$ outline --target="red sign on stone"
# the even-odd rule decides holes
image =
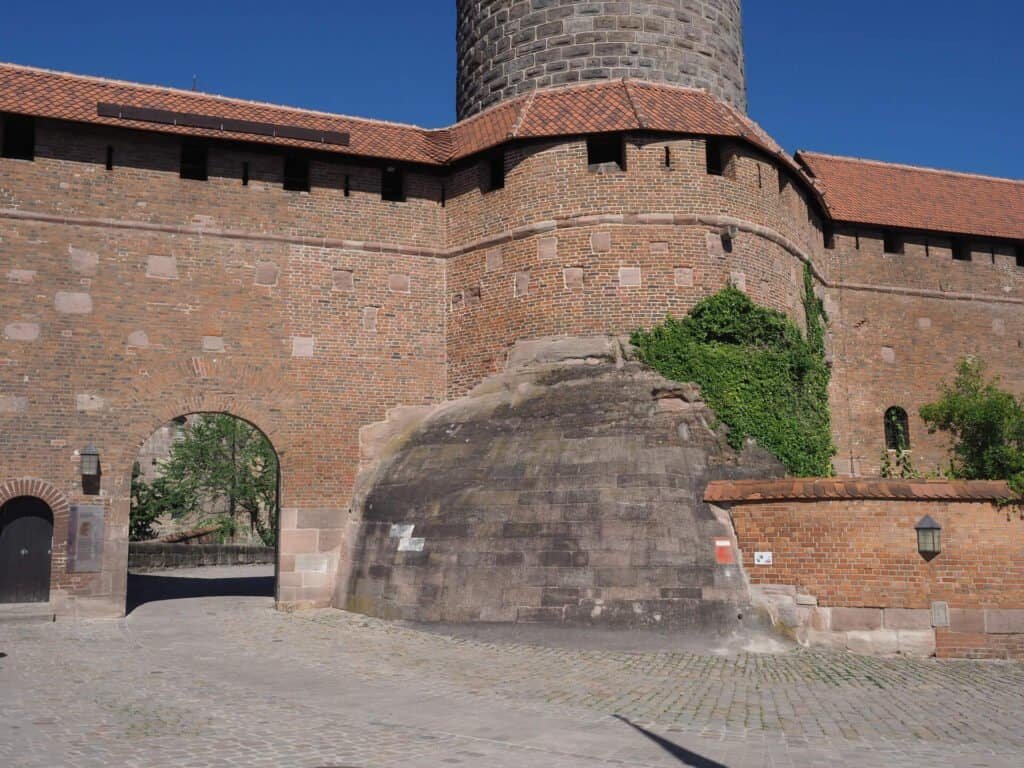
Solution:
[[[724,539],[715,539],[715,549],[716,563],[722,565],[731,565],[735,563],[735,559],[731,541]]]

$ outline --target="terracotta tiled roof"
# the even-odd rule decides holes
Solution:
[[[839,221],[889,227],[936,231],[1012,240],[1024,240],[1024,182],[805,152],[799,152],[796,157],[819,181],[832,216]]]
[[[783,479],[769,480],[718,481],[709,484],[705,493],[705,501],[723,503],[817,500],[888,500],[951,501],[993,501],[1013,497],[1007,483],[1000,481],[907,480],[889,479]]]
[[[378,121],[369,121],[286,107],[280,107],[162,87],[149,86],[55,72],[0,63],[0,110],[43,117],[189,135],[212,136],[290,146],[326,149],[322,144],[294,140],[130,121],[97,116],[97,103],[102,102],[218,116],[237,119],[351,133],[351,146],[334,148],[349,154],[385,158],[410,162],[435,163],[442,159],[439,150],[427,131],[413,127]]]
[[[605,81],[535,92],[502,103],[454,126],[437,130],[259,103],[200,93],[56,72],[10,64],[0,64],[0,111],[57,119],[179,134],[218,137],[432,165],[447,164],[511,140],[630,130],[730,136],[748,141],[780,159],[811,185],[800,167],[753,122],[732,107],[700,90],[623,80]],[[298,140],[97,116],[99,103],[168,110],[351,134],[349,147]]]

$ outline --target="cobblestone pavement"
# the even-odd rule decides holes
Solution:
[[[334,611],[289,615],[273,611],[268,598],[235,596],[144,603],[124,621],[0,625],[0,737],[0,767],[295,766],[299,768],[422,766],[718,766],[1023,766],[1024,665],[1002,663],[882,660],[802,650],[769,656],[567,649],[454,637]],[[225,576],[222,568],[182,575]],[[259,569],[234,569],[232,573],[265,574]]]

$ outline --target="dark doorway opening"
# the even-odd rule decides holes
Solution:
[[[8,500],[0,509],[0,603],[45,603],[49,600],[54,520],[52,511],[46,503],[34,497],[23,496]]]

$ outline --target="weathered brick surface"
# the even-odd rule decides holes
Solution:
[[[989,503],[851,500],[847,501],[796,501],[736,504],[731,510],[746,571],[753,584],[786,584],[817,597],[819,605],[831,607],[831,630],[917,630],[929,627],[928,610],[936,600],[950,605],[950,627],[935,630],[938,655],[995,658],[1024,658],[1024,540],[1020,536],[1023,523],[1018,515]],[[918,553],[914,525],[927,513],[942,525],[942,554],[927,562]],[[772,566],[754,565],[754,554],[759,551],[773,552]]]
[[[461,119],[503,99],[537,88],[598,79],[630,77],[703,88],[744,110],[747,105],[740,0],[646,0],[642,2],[582,2],[578,0],[458,0],[458,114]]]
[[[29,475],[44,478],[70,503],[102,504],[108,511],[103,571],[99,574],[67,575],[61,559],[67,536],[67,514],[56,516],[53,594],[95,599],[115,611],[124,605],[129,479],[138,448],[160,424],[188,412],[227,411],[250,421],[267,434],[281,458],[283,503],[287,508],[316,509],[320,528],[295,533],[310,539],[299,554],[338,551],[358,462],[358,429],[400,403],[437,402],[444,394],[443,262],[412,251],[439,239],[443,212],[428,190],[440,188],[435,180],[410,174],[410,203],[384,203],[369,185],[374,170],[354,167],[350,197],[333,182],[344,168],[313,163],[314,190],[307,194],[281,190],[281,157],[216,146],[211,148],[211,180],[204,183],[177,178],[178,141],[171,138],[39,122],[36,162],[1,159],[0,206],[9,212],[0,219],[0,274],[7,275],[0,326],[38,327],[38,334],[7,332],[0,340],[0,481]],[[91,440],[101,450],[102,496],[83,496],[75,452]],[[287,605],[327,604],[334,586],[305,577],[299,586],[281,584],[279,599]],[[315,247],[300,239],[351,237],[351,247]],[[116,147],[117,168],[106,172],[101,161],[110,142]],[[379,315],[372,333],[360,321],[367,306]],[[250,162],[252,182],[245,188],[239,179],[242,160]],[[348,290],[336,291],[338,269],[352,274]],[[394,230],[370,226],[384,216],[395,224]],[[282,572],[294,570],[295,560],[282,556]],[[407,291],[388,290],[397,275]],[[388,249],[363,243],[390,239]]]
[[[881,231],[841,229],[827,263],[830,279],[838,286],[826,293],[833,334],[834,369],[832,385],[833,421],[839,452],[835,463],[840,474],[877,474],[884,445],[883,413],[891,406],[904,407],[910,418],[910,441],[915,466],[924,472],[948,467],[948,443],[944,435],[929,435],[918,413],[921,407],[939,397],[941,382],[953,380],[957,360],[970,354],[983,359],[1011,392],[1024,392],[1021,346],[1024,339],[1024,269],[1017,266],[1009,246],[973,242],[971,263],[952,259],[951,238],[940,235],[907,237],[902,255],[884,254]]]

